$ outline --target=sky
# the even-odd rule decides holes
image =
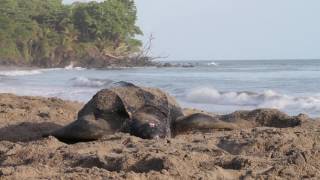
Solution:
[[[155,37],[153,44],[153,54],[156,56],[167,56],[172,60],[225,60],[248,59],[320,59],[320,1],[318,0],[248,0],[149,0],[136,0],[138,11],[138,24],[144,32],[144,37],[138,37],[144,40],[151,34]],[[69,3],[73,0],[66,0],[64,1]]]

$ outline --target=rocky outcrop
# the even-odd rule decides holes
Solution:
[[[158,66],[159,64],[152,61],[147,57],[134,57],[136,56],[128,57],[123,57],[119,58],[108,55],[103,54],[97,47],[90,47],[82,48],[78,50],[69,49],[63,46],[59,46],[47,57],[34,57],[30,59],[26,59],[22,57],[13,57],[6,59],[0,59],[0,65],[5,66],[33,67],[48,68],[59,68],[68,66],[72,63],[74,66],[88,68],[95,68],[100,69],[107,68],[130,67]]]

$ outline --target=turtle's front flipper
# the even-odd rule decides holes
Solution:
[[[88,141],[96,140],[100,138],[104,135],[109,132],[109,133],[112,132],[109,123],[102,119],[98,119],[96,120],[89,117],[84,117],[84,119],[80,119],[75,121],[63,128],[49,134],[47,134],[55,137],[61,141],[68,143],[72,143]]]
[[[120,130],[124,122],[128,119],[128,115],[122,102],[118,95],[112,91],[108,89],[103,89],[96,94],[83,108],[79,111],[77,120],[63,128],[48,135],[56,136],[55,137],[62,141],[71,143],[76,142],[89,141],[96,140],[100,138],[104,135],[112,134]]]
[[[213,116],[203,113],[195,113],[190,115],[179,118],[173,122],[173,133],[174,135],[181,134],[191,131],[204,131],[213,129],[224,130],[231,130],[236,129],[238,128],[236,124],[228,122],[223,121],[219,119],[219,116]]]

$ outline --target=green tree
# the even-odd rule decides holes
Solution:
[[[0,0],[0,63],[2,59],[16,59],[29,63],[49,60],[56,53],[56,49],[64,49],[71,51],[78,52],[79,43],[85,45],[80,47],[95,47],[103,53],[113,54],[117,56],[128,56],[129,54],[140,50],[142,43],[134,37],[143,33],[136,24],[137,15],[137,10],[133,0],[108,0],[101,2],[79,3],[75,3],[71,5],[64,5],[61,0]]]

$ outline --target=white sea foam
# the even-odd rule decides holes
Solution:
[[[221,105],[242,106],[248,106],[258,108],[275,108],[283,110],[290,110],[298,109],[303,110],[307,112],[320,112],[320,96],[318,95],[297,97],[284,94],[280,94],[274,91],[270,90],[265,91],[260,93],[250,92],[222,92],[213,88],[203,87],[201,88],[197,88],[192,90],[188,93],[186,97],[188,101],[195,103],[201,103]]]
[[[77,78],[73,78],[70,80],[72,84],[72,86],[79,87],[92,87],[94,88],[105,87],[111,84],[114,81],[107,79],[101,79],[93,78],[79,77],[75,77]]]
[[[62,68],[49,68],[45,69],[38,69],[22,70],[0,70],[0,76],[21,76],[34,75],[41,74],[45,72],[54,71],[62,70]]]
[[[40,70],[10,70],[8,71],[0,71],[0,75],[7,76],[18,76],[31,75],[40,74],[44,71]]]
[[[206,65],[213,66],[219,66],[219,64],[215,62],[211,62]]]
[[[74,67],[74,65],[71,61],[70,65],[67,66],[63,69],[68,70],[84,70],[87,68],[78,67]]]

